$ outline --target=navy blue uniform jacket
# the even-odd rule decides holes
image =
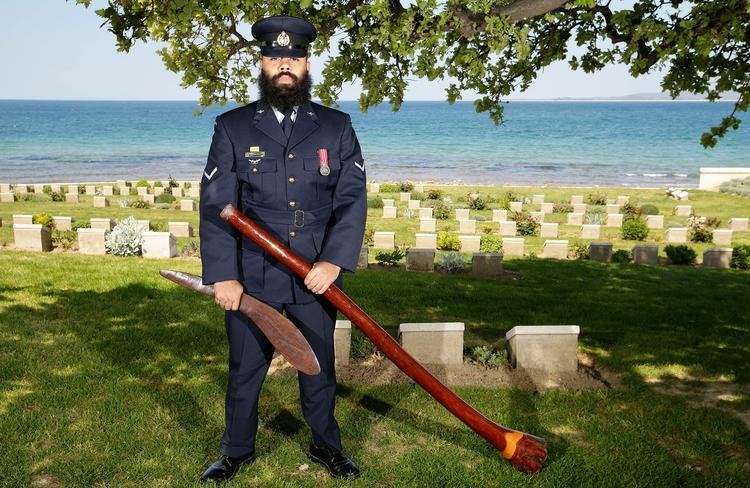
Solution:
[[[328,261],[341,267],[342,271],[355,272],[362,244],[367,211],[365,164],[349,114],[311,102],[300,105],[288,143],[272,108],[260,100],[220,114],[216,119],[214,133],[201,183],[200,198],[200,246],[203,284],[211,284],[218,281],[235,280],[242,282],[247,293],[265,301],[284,303],[308,303],[315,300],[315,295],[305,287],[304,281],[221,218],[220,211],[230,202],[282,243],[309,262]],[[318,151],[327,148],[330,174],[321,175]],[[333,283],[342,286],[342,272]]]

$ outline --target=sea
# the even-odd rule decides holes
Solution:
[[[387,102],[362,113],[356,101],[341,101],[337,108],[351,114],[370,181],[408,180],[441,183],[571,186],[620,186],[654,188],[673,186],[697,188],[700,167],[750,167],[750,120],[721,140],[715,148],[705,149],[700,143],[701,134],[733,111],[733,102],[679,101],[664,102],[602,101],[511,101],[505,105],[504,122],[497,126],[486,113],[476,113],[473,102],[407,101],[395,113]],[[174,178],[188,180],[201,178],[212,136],[214,117],[237,106],[233,103],[203,109],[194,101],[78,101],[0,100],[0,183],[69,182]]]

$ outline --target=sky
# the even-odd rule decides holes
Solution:
[[[93,12],[107,3],[102,0],[94,0],[88,9],[71,1],[55,0],[27,0],[0,0],[0,51],[3,61],[3,74],[0,78],[0,99],[109,100],[196,100],[200,97],[195,86],[185,89],[180,86],[180,74],[167,71],[156,51],[161,45],[137,43],[128,54],[116,51],[114,34],[99,26],[104,21]],[[623,65],[610,66],[594,74],[571,70],[566,62],[556,62],[540,73],[529,89],[510,95],[509,99],[545,99],[563,97],[583,98],[659,92],[662,75],[657,73],[636,78],[631,77]],[[407,90],[405,100],[444,100],[448,81],[415,80]],[[361,86],[356,82],[343,87],[339,100],[357,100]],[[311,58],[313,80],[322,80],[321,69],[326,59]],[[463,100],[473,100],[477,94],[465,91]],[[249,34],[250,26],[243,26],[241,32]],[[580,48],[572,46],[573,53]]]

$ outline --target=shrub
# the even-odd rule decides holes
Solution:
[[[640,211],[642,215],[658,215],[659,213],[659,208],[652,204],[645,204],[640,207]]]
[[[707,224],[707,219],[697,215],[690,215],[688,218],[688,239],[692,242],[711,242],[713,239],[713,231]],[[711,222],[720,222],[720,220],[714,218]]]
[[[573,205],[569,203],[565,202],[557,202],[553,204],[553,213],[569,213],[573,211]]]
[[[620,212],[623,216],[623,222],[639,219],[641,216],[641,209],[633,203],[627,202],[620,207]]]
[[[142,199],[138,199],[130,202],[130,207],[135,208],[142,209],[146,209],[151,208],[151,203],[146,201]]]
[[[155,206],[156,209],[165,210],[172,209],[172,205],[169,203],[156,203]]]
[[[450,232],[439,232],[437,240],[437,248],[441,250],[452,251],[458,251],[460,248],[460,240],[457,235]]]
[[[173,188],[179,187],[179,185],[175,179],[170,174],[168,177],[168,186],[171,188],[175,187]]]
[[[467,196],[468,205],[470,209],[479,210],[483,210],[487,207],[487,202],[485,198],[480,195],[476,193],[469,193]]]
[[[180,249],[180,255],[184,257],[196,257],[200,256],[200,250],[199,241],[196,239],[189,239]]]
[[[504,349],[499,350],[491,349],[485,346],[476,346],[470,350],[469,357],[471,361],[484,367],[490,369],[497,369],[507,362],[507,351]]]
[[[184,184],[184,188],[187,190],[189,190],[192,186],[191,182],[185,182]]]
[[[586,200],[588,204],[602,206],[607,204],[607,195],[604,193],[600,193],[591,193],[586,195]]]
[[[155,203],[172,203],[177,199],[170,193],[166,193],[166,192],[156,197],[155,198]]]
[[[149,230],[155,232],[165,232],[169,230],[168,224],[163,222],[149,222]]]
[[[66,230],[62,231],[58,230],[54,230],[51,236],[52,242],[55,247],[61,248],[65,250],[69,250],[73,248],[77,241],[77,232],[73,230]]]
[[[633,240],[642,241],[648,236],[649,230],[645,221],[639,218],[624,221],[622,227],[622,238],[626,240]]]
[[[696,257],[696,252],[685,244],[679,245],[668,244],[664,249],[667,256],[672,264],[679,265],[689,264],[694,262]]]
[[[493,229],[492,225],[486,224],[482,226],[481,231],[483,234],[488,235],[492,233]]]
[[[155,187],[163,187],[163,183],[160,181],[155,181],[154,186]]]
[[[57,202],[61,202],[65,201],[65,195],[61,192],[50,192],[49,195],[52,201]]]
[[[426,206],[433,208],[433,218],[440,220],[446,220],[450,218],[451,211],[451,207],[446,203],[440,200],[430,200],[425,203]]]
[[[510,219],[516,221],[516,229],[518,234],[524,236],[533,236],[537,235],[540,229],[540,223],[532,217],[530,213],[525,211],[523,212],[513,212],[510,217]]]
[[[746,244],[742,244],[734,246],[731,260],[730,265],[733,268],[741,269],[745,270],[750,269],[750,245]]]
[[[82,185],[78,185],[78,194],[81,195],[85,194],[85,185],[81,184]]]
[[[426,190],[426,195],[427,199],[434,200],[438,200],[442,198],[443,194],[443,190],[441,189],[430,189]]]
[[[132,203],[132,201],[128,199],[120,199],[119,202],[119,207],[122,208],[130,208]]]
[[[414,209],[405,209],[402,213],[402,217],[407,218],[405,219],[410,219],[417,215],[417,211]]]
[[[43,185],[43,193],[48,195],[52,193],[52,189],[51,185]]]
[[[38,213],[33,215],[32,220],[32,224],[40,224],[45,227],[49,228],[51,231],[55,230],[56,226],[53,218],[50,214],[46,213]]]
[[[604,210],[600,208],[594,208],[587,211],[584,217],[584,221],[586,224],[599,225],[603,225],[606,221],[606,214]]]
[[[613,252],[611,259],[613,263],[630,263],[633,259],[631,251],[624,249],[620,249]]]
[[[410,192],[412,191],[414,187],[413,183],[412,183],[408,181],[404,181],[399,183],[400,192]]]
[[[475,215],[474,218],[475,221],[480,222],[487,221],[487,217],[486,217],[482,215]]]
[[[400,186],[399,184],[389,183],[384,183],[380,185],[380,193],[396,193],[400,191]]]
[[[374,234],[375,230],[371,227],[368,226],[365,231],[363,239],[364,243],[368,246],[372,246],[374,243]]]
[[[401,260],[405,257],[405,248],[397,247],[392,250],[380,250],[376,252],[375,257],[376,261],[381,264],[389,266],[397,266]]]
[[[133,216],[130,216],[125,219],[118,221],[117,225],[105,237],[105,245],[106,251],[110,254],[121,256],[141,255],[143,240],[142,233],[142,228]]]
[[[359,329],[353,328],[351,335],[351,340],[350,357],[353,359],[366,359],[374,354],[377,355],[381,354],[379,350]]]
[[[143,179],[142,179],[138,181],[135,186],[138,187],[149,187],[147,180]]]
[[[570,246],[569,256],[577,260],[584,260],[589,258],[588,243],[580,241],[572,242],[571,248]]]
[[[738,178],[730,180],[721,184],[718,191],[745,197],[750,197],[750,176],[745,178]]]
[[[502,252],[502,241],[501,237],[496,235],[487,234],[480,237],[480,252],[489,253],[498,253]]]
[[[426,200],[426,196],[425,193],[421,192],[412,192],[411,195],[411,199],[414,200],[419,200],[421,201]]]
[[[379,196],[375,195],[377,196],[372,197],[368,197],[367,204],[368,208],[383,208],[384,204],[383,199]]]
[[[137,189],[136,187],[130,187],[129,190],[129,195],[134,196],[138,196]]]
[[[441,253],[440,261],[440,265],[441,269],[450,273],[458,273],[464,271],[464,257],[462,253],[449,251],[450,252]]]
[[[89,219],[82,219],[80,220],[76,220],[72,223],[71,228],[75,231],[81,228],[89,228],[91,227]]]

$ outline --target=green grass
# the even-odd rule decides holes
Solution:
[[[580,324],[580,348],[622,378],[622,389],[594,392],[551,392],[536,394],[515,389],[456,388],[457,392],[492,420],[546,437],[551,457],[543,471],[534,477],[517,472],[488,444],[415,386],[339,385],[337,411],[346,450],[363,468],[363,477],[353,482],[336,482],[303,455],[310,435],[299,410],[296,380],[269,376],[261,396],[257,462],[243,469],[231,486],[744,486],[750,475],[750,437],[747,426],[727,411],[701,406],[687,398],[660,394],[649,382],[689,378],[691,385],[727,381],[743,389],[750,384],[750,307],[750,272],[696,268],[620,266],[589,262],[527,259],[510,262],[507,267],[522,274],[522,280],[491,280],[467,276],[368,270],[345,276],[345,291],[391,333],[400,322],[439,320],[466,322],[466,345],[500,345],[505,331],[517,324]],[[2,251],[0,255],[0,458],[4,486],[56,483],[63,486],[189,486],[216,455],[223,428],[223,403],[226,374],[226,343],[221,312],[211,301],[159,278],[158,269],[168,267],[199,273],[198,259],[158,260]]]

